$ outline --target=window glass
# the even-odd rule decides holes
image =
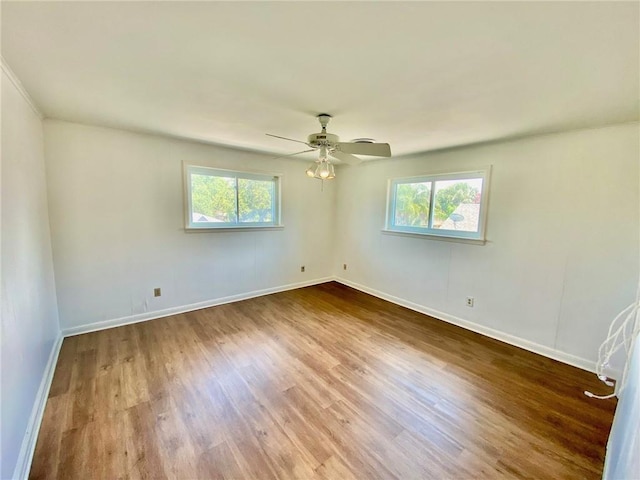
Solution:
[[[468,172],[459,172],[389,180],[389,200],[386,230],[458,238],[484,239],[484,227],[486,216],[486,188],[490,169]]]
[[[274,182],[272,181],[245,179],[241,177],[238,181],[239,195],[238,194],[239,207],[239,222],[249,222],[268,223],[273,222],[274,200]]]
[[[235,186],[235,178],[191,173],[191,187],[192,209],[193,222],[205,223],[210,222],[236,223],[237,213]]]
[[[279,192],[280,179],[278,176],[221,170],[196,166],[185,166],[187,229],[205,228],[210,229],[236,227],[260,227],[277,226],[279,222],[280,203]]]
[[[395,197],[394,224],[400,226],[411,226],[428,227],[431,195],[431,182],[425,182],[423,183],[400,183],[396,185]]]
[[[435,181],[435,190],[432,228],[436,229],[475,232],[479,231],[480,209],[482,194],[482,177],[473,179],[451,180]]]

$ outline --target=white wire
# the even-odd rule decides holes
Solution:
[[[592,398],[605,399],[620,395],[626,386],[631,353],[633,348],[634,341],[640,334],[640,285],[639,283],[635,301],[620,312],[611,323],[608,332],[607,337],[601,345],[598,351],[598,360],[596,366],[596,373],[599,379],[608,386],[615,385],[609,379],[605,372],[613,355],[621,348],[624,347],[626,356],[623,370],[614,392],[608,395],[597,395],[585,390],[584,394]],[[624,316],[624,320],[618,323]]]

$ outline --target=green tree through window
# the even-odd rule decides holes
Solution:
[[[190,196],[190,210],[186,228],[218,228],[244,224],[248,226],[269,226],[277,223],[279,208],[279,178],[274,176],[211,169],[206,167],[187,166],[187,191]]]
[[[389,190],[386,230],[429,235],[484,240],[488,179],[490,168],[465,172],[454,172],[404,178],[390,179]]]
[[[274,185],[272,181],[264,181],[240,178],[238,181],[239,194],[238,198],[239,202],[239,206],[240,222],[269,222],[273,220],[272,216],[273,190]]]
[[[429,221],[431,188],[431,183],[403,183],[397,185],[396,197],[395,224],[407,226],[427,226]]]
[[[478,189],[465,182],[458,182],[445,188],[438,189],[436,181],[436,191],[434,201],[434,214],[435,220],[439,223],[444,222],[456,209],[461,203],[480,203],[479,193]]]
[[[192,211],[225,222],[236,222],[236,207],[235,178],[196,174],[191,174],[191,184],[192,206]]]

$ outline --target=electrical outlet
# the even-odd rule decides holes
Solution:
[[[305,266],[301,266],[300,271],[304,273],[305,271]]]
[[[160,297],[161,295],[161,288],[154,288],[154,297]]]
[[[471,307],[475,306],[474,305],[474,297],[466,297],[466,306]]]
[[[347,270],[347,264],[345,264],[347,263],[343,264],[343,270]]]

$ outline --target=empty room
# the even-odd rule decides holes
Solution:
[[[1,1],[1,185],[1,479],[557,479],[640,479],[640,2],[364,2]]]

